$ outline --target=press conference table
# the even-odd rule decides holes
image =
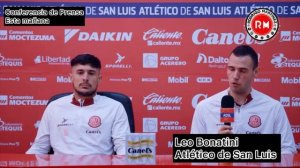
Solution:
[[[52,155],[36,155],[16,154],[12,154],[0,153],[0,167],[29,167],[52,166],[87,166],[105,166],[110,165],[124,166],[132,165],[127,162],[125,156],[109,155],[64,155],[60,154]],[[237,163],[238,162],[232,163],[173,163],[172,155],[157,155],[155,167],[185,167],[190,166],[213,167],[227,166],[238,167],[244,166],[247,167],[300,167],[300,153],[293,155],[281,155],[281,162],[271,163],[257,163],[253,162]]]

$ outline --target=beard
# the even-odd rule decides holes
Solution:
[[[91,97],[95,95],[96,91],[96,90],[91,91],[87,92],[82,92],[75,89],[75,91],[79,96],[86,97]]]
[[[91,97],[95,95],[96,93],[97,89],[90,91],[86,92],[82,92],[76,89],[74,85],[73,86],[74,90],[79,96],[86,97]]]

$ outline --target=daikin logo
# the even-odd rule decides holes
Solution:
[[[79,30],[81,29],[65,29],[64,32],[65,40],[64,38],[64,43],[66,43],[70,41],[74,36],[78,34],[77,42],[78,41],[123,41],[127,42],[132,40],[133,33],[131,32],[84,32]]]

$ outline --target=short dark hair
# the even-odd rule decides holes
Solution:
[[[253,69],[254,69],[258,67],[258,55],[256,51],[251,47],[247,45],[240,45],[236,47],[232,52],[232,54],[233,54],[238,57],[247,56],[249,55],[251,58],[253,62]]]
[[[99,59],[95,56],[90,54],[80,54],[78,55],[71,60],[71,67],[72,67],[79,64],[82,65],[89,65],[94,68],[98,68],[101,69],[101,63]]]

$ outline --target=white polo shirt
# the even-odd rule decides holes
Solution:
[[[125,154],[125,137],[130,131],[128,119],[126,112],[122,104],[119,102],[107,97],[98,95],[94,96],[94,103],[90,105],[80,107],[71,103],[72,102],[73,94],[61,98],[54,101],[49,104],[46,109],[41,120],[36,138],[32,146],[26,153],[29,154],[47,154],[51,146],[55,153],[86,155],[93,154],[104,154],[111,155],[115,150],[119,156]]]
[[[295,144],[293,135],[291,129],[291,127],[284,109],[280,102],[252,88],[251,95],[252,99],[249,103],[239,106],[235,105],[234,120],[235,120],[231,125],[233,128],[233,134],[281,134],[281,153],[292,153],[296,152]],[[191,131],[192,134],[217,134],[220,127],[225,124],[220,122],[220,116],[221,100],[223,96],[228,95],[228,89],[227,89],[200,102],[197,106],[195,110],[192,122]]]

